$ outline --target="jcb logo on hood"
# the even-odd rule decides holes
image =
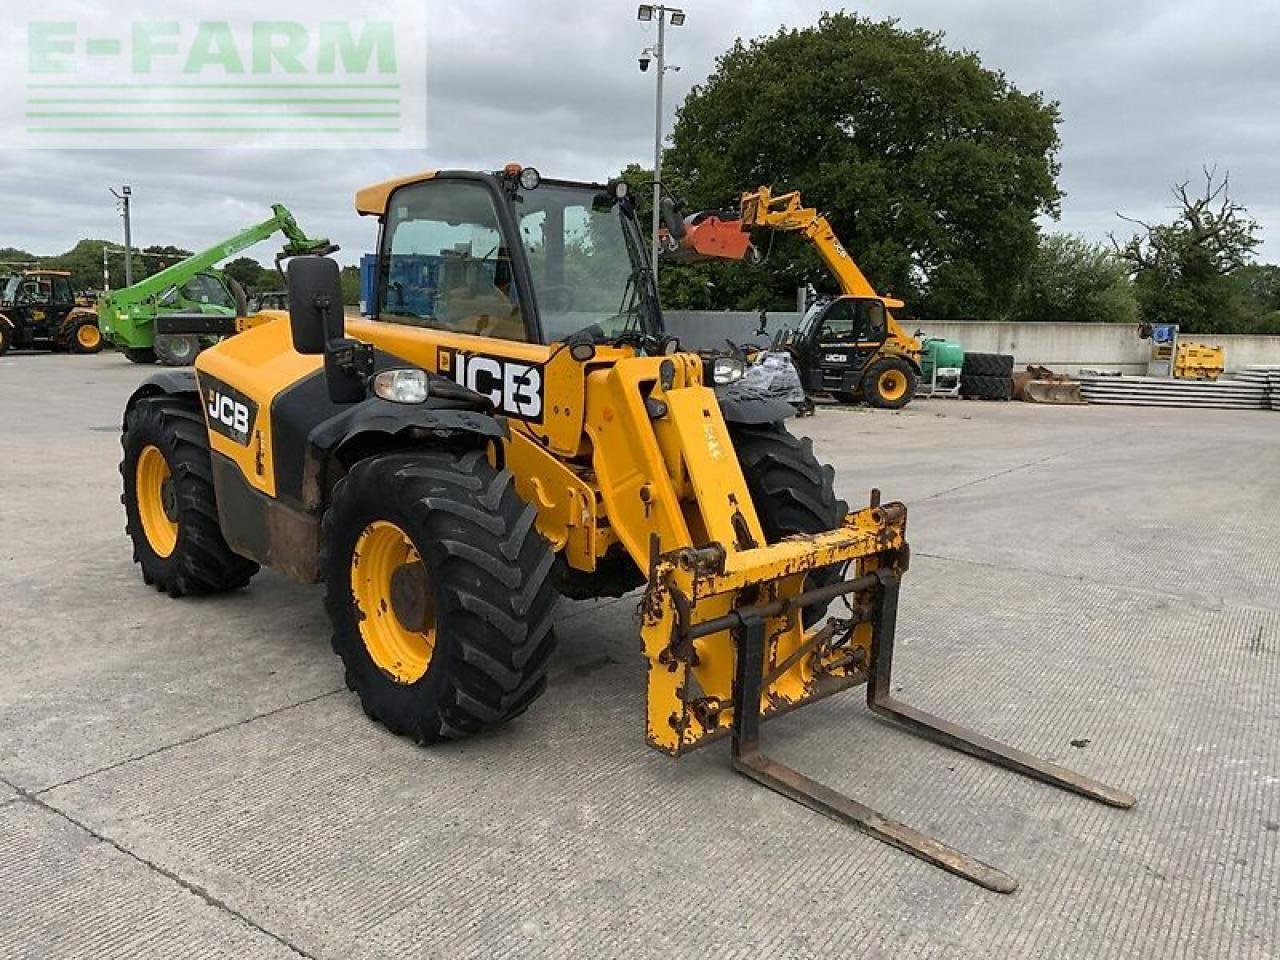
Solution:
[[[523,420],[540,423],[543,415],[543,371],[538,365],[485,355],[468,354],[447,350],[440,350],[440,373],[450,377],[459,384],[488,398],[499,411]]]
[[[199,380],[206,418],[210,429],[242,445],[248,445],[258,409],[255,402],[238,391],[216,379],[205,375],[200,375]]]

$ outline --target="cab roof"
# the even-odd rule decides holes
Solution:
[[[389,180],[363,188],[356,193],[355,206],[358,214],[364,216],[376,216],[381,218],[385,215],[390,194],[399,187],[432,179],[436,176],[437,171],[429,170]]]
[[[72,275],[70,271],[66,271],[49,269],[36,269],[32,270],[27,270],[23,271],[22,275],[28,277],[52,276],[57,277],[69,277]]]

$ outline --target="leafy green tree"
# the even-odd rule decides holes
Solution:
[[[1280,266],[1272,264],[1261,264],[1251,263],[1243,266],[1234,272],[1235,279],[1250,308],[1260,311],[1280,310]]]
[[[1251,314],[1241,286],[1232,276],[1251,263],[1259,242],[1257,223],[1248,214],[1247,208],[1231,199],[1229,173],[1219,177],[1214,169],[1205,168],[1203,191],[1193,194],[1188,180],[1174,185],[1173,193],[1180,207],[1177,217],[1168,224],[1153,224],[1121,215],[1122,219],[1141,228],[1124,244],[1112,237],[1113,244],[1135,278],[1141,319],[1154,323],[1178,323],[1186,333],[1222,333],[1248,328]]]
[[[1019,287],[1007,318],[1019,321],[1131,323],[1137,318],[1137,299],[1124,262],[1111,251],[1073,235],[1056,233],[1043,237],[1036,254]]]
[[[664,179],[685,193],[695,209],[733,205],[742,191],[763,184],[802,191],[806,202],[822,208],[877,288],[915,301],[921,314],[935,318],[1004,314],[1019,279],[1037,254],[1037,216],[1058,214],[1058,107],[1040,94],[1019,92],[1002,73],[985,68],[975,54],[946,48],[942,33],[903,29],[897,23],[838,13],[824,15],[816,25],[736,44],[720,57],[711,78],[693,89],[677,115]],[[773,251],[764,271],[735,270],[757,274],[746,304],[734,299],[739,281],[708,270],[705,276],[712,286],[693,284],[687,294],[703,293],[718,306],[789,307],[797,285],[826,279],[825,271],[800,237],[776,236],[762,240]]]
[[[139,279],[151,276],[192,256],[193,252],[182,248],[170,245],[153,245],[143,248],[142,252],[143,256],[134,258],[135,279]],[[116,262],[123,260],[123,252],[117,255]]]
[[[101,289],[103,281],[103,247],[109,241],[83,239],[67,252],[56,256],[41,258],[40,267],[51,269],[66,270],[72,274],[72,284],[77,289]],[[123,267],[119,266],[119,279],[117,280],[116,266],[121,262],[117,260],[112,265],[112,277],[114,282],[123,284]]]
[[[277,274],[264,268],[259,262],[249,257],[241,257],[231,261],[220,268],[226,275],[236,280],[249,293],[257,293],[266,291],[267,287],[280,285]]]

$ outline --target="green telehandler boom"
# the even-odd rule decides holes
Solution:
[[[286,237],[286,244],[276,258],[277,266],[283,259],[305,255],[326,255],[338,249],[326,238],[311,238],[303,232],[288,209],[280,204],[273,204],[271,217],[215,245],[126,288],[104,294],[98,302],[99,323],[104,336],[134,362],[181,366],[190,364],[203,347],[242,330],[247,311],[244,290],[233,280],[215,269],[216,265],[279,232]]]

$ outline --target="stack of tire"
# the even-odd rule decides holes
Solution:
[[[1011,400],[1013,395],[1013,373],[1014,357],[1010,355],[965,352],[961,375],[960,396],[966,399],[1005,401]]]

